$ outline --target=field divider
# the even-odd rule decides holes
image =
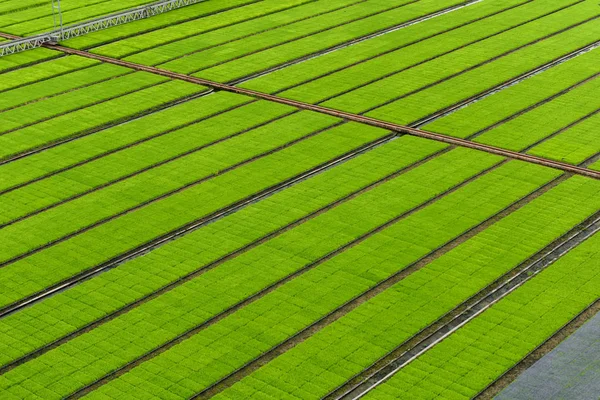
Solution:
[[[105,62],[166,76],[188,82],[210,87],[216,90],[221,90],[248,96],[325,114],[355,122],[441,142],[461,147],[474,149],[509,158],[536,164],[600,180],[600,172],[536,156],[523,154],[498,147],[474,142],[438,133],[430,132],[365,116],[285,98],[249,89],[243,88],[177,73],[161,69],[99,55],[79,50],[72,49],[61,46],[49,46],[68,53],[96,59]],[[600,40],[576,51],[577,54],[600,46]],[[551,62],[553,65],[567,58],[575,56],[571,53]],[[539,71],[543,66],[533,71]]]
[[[523,358],[488,385],[481,391],[472,398],[476,400],[491,400],[518,377],[524,371],[551,351],[583,325],[590,319],[600,312],[600,299],[597,299],[580,312],[573,318],[540,344]]]
[[[176,239],[190,232],[259,201],[309,178],[319,174],[386,143],[398,137],[398,133],[391,133],[358,148],[301,173],[295,176],[218,210],[135,248],[97,266],[82,272],[68,279],[0,309],[0,319],[12,314],[47,297],[60,292],[78,283],[95,275],[113,268],[125,262],[142,255],[166,243]]]
[[[362,234],[356,238],[328,253],[318,259],[291,273],[285,277],[230,307],[195,327],[187,331],[129,363],[67,397],[68,399],[77,398],[114,379],[124,374],[136,366],[155,357],[179,343],[189,338],[204,329],[220,321],[244,307],[260,299],[296,278],[310,271],[349,249],[362,243],[371,237],[422,210],[441,199],[457,191],[486,174],[506,163],[506,159],[484,169],[454,186],[416,206],[391,218],[382,224]],[[338,315],[340,309],[349,303],[355,301],[356,297],[341,306],[301,331],[284,341],[284,343],[296,339],[304,332],[313,328],[318,323],[329,317],[333,314]],[[242,369],[256,361],[252,360],[239,369]],[[437,156],[439,152],[428,156],[427,160]],[[264,354],[271,354],[270,350]],[[441,151],[447,152],[448,148]],[[238,373],[238,369],[232,373]],[[262,354],[259,358],[265,357]],[[407,167],[413,169],[411,165]],[[280,344],[274,348],[279,348]],[[222,379],[227,379],[229,375]]]
[[[520,287],[591,236],[600,231],[600,213],[595,213],[583,226],[579,226],[561,238],[557,244],[553,244],[550,250],[544,249],[541,255],[536,255],[534,260],[526,262],[517,268],[518,274],[513,270],[496,281],[492,284],[493,288],[489,291],[489,286],[476,294],[456,308],[465,308],[459,314],[427,336],[420,340],[404,353],[357,385],[355,385],[349,390],[338,396],[326,397],[342,400],[359,399],[389,379],[401,369],[485,311],[502,299]]]

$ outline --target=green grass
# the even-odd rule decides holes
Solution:
[[[596,9],[590,10],[589,2],[575,6],[470,46],[448,56],[442,57],[429,64],[381,80],[323,104],[327,106],[353,112],[362,112],[387,102],[392,102],[366,114],[372,117],[399,123],[407,123],[429,115],[434,110],[443,108],[490,88],[593,41],[591,33],[600,29],[600,24],[597,20],[556,35],[537,43],[533,42],[551,33],[554,33],[591,17]],[[463,72],[428,89],[422,89],[429,83],[443,80],[458,72]],[[492,62],[488,62],[474,69],[468,68],[498,56],[503,56]],[[522,45],[529,46],[508,54]],[[419,91],[401,99],[414,90]],[[424,74],[425,69],[431,73]]]
[[[79,358],[80,350],[96,342],[97,354],[90,362],[105,360],[105,373],[127,361],[134,354],[141,354],[199,323],[272,282],[296,270],[378,225],[406,211],[497,162],[496,157],[465,150],[459,150],[412,171],[294,229],[218,267],[105,325],[66,344],[31,363],[24,364],[20,374],[45,364],[45,359],[56,361],[58,354],[69,354]],[[237,360],[228,359],[233,366],[242,364],[252,352],[264,350],[267,343],[274,344],[303,325],[364,290],[399,267],[395,262],[378,266],[367,275],[362,271],[356,278],[347,267],[354,264],[359,271],[365,264],[357,262],[368,252],[375,252],[384,257],[383,248],[390,250],[386,258],[391,261],[400,256],[398,246],[389,247],[390,237],[405,237],[406,233],[416,229],[433,216],[443,214],[444,222],[455,227],[442,232],[427,245],[414,242],[410,247],[414,253],[406,258],[421,256],[528,193],[556,174],[530,165],[513,165],[491,173],[411,217],[324,264],[241,311],[241,316],[223,321],[195,336],[186,346],[190,346],[222,332],[222,346],[218,342],[205,349],[191,347],[194,354],[204,354],[202,362],[216,375],[226,372],[222,360],[213,360],[220,368],[209,368],[213,364],[211,354],[224,356],[231,343],[238,347],[248,337],[265,338],[262,346],[254,346],[256,340],[251,341]],[[250,334],[241,327],[246,315],[255,315],[257,326],[263,328]],[[479,211],[474,218],[465,220],[460,199],[469,199],[471,207]],[[116,354],[101,343],[109,341],[118,348],[125,339],[129,344],[135,336],[134,345]],[[537,172],[539,183],[526,183],[510,176],[513,172],[528,177]],[[114,354],[114,364],[107,356],[102,349]],[[444,174],[431,174],[440,170],[440,165],[445,165]],[[372,208],[372,213],[363,212],[367,207]],[[288,314],[295,322],[286,322]],[[73,385],[66,379],[62,384]],[[286,301],[295,297],[297,301]],[[267,334],[273,328],[273,335]]]
[[[152,18],[135,21],[116,27],[96,32],[92,35],[86,35],[65,41],[65,44],[74,48],[82,49],[104,45],[114,41],[123,40],[132,36],[136,36],[173,25],[178,25],[193,21],[202,19],[206,21],[214,13],[222,16],[232,12],[240,14],[243,13],[252,14],[250,8],[257,8],[252,5],[256,0],[225,0],[223,1],[209,1],[203,2],[151,17]],[[259,2],[261,6],[269,11],[283,9],[296,6],[293,2],[289,5],[280,1],[270,0]],[[309,2],[311,0],[304,0],[298,4]],[[250,18],[254,17],[250,14]]]
[[[50,2],[43,6],[30,8],[5,14],[0,16],[0,29],[5,32],[23,36],[28,36],[38,33],[53,30],[52,9]],[[125,10],[152,2],[148,0],[87,0],[83,1],[69,0],[63,5],[62,11],[63,23],[66,25]]]
[[[40,101],[46,98],[56,96],[66,92],[107,80],[119,76],[124,75],[131,70],[111,64],[102,64],[82,69],[63,75],[53,77],[34,83],[2,92],[0,99],[0,111],[26,104],[36,101]]]
[[[173,194],[189,185],[207,180],[230,168],[236,168],[240,164],[294,142],[309,137],[315,132],[332,127],[339,120],[320,114],[302,113],[253,130],[244,135],[190,154],[176,160],[61,205],[4,228],[0,232],[2,260],[8,259],[48,243],[119,213],[125,212],[155,202],[159,197]],[[43,183],[57,186],[57,201],[61,200],[60,196],[68,196],[72,185],[71,181],[90,182],[90,172],[84,169],[67,171],[68,180],[59,176],[57,180]],[[15,191],[7,196],[9,200],[15,192],[16,196],[13,202],[6,204],[7,209],[13,207],[14,211],[8,213],[8,218],[24,215],[32,208],[26,204],[21,206],[23,199],[34,198],[36,191],[23,194]],[[121,172],[118,164],[112,164],[110,158],[98,160],[106,169],[97,169],[105,175],[97,178],[96,186],[102,185],[111,168],[116,175]],[[145,150],[154,156],[162,147],[153,147],[148,150],[143,147],[135,147],[131,152],[141,152],[140,156],[142,160],[148,157]],[[177,133],[184,136],[198,129],[194,125]],[[283,113],[290,111],[288,107],[275,105],[274,112]],[[36,231],[37,235],[25,238],[26,232]],[[120,161],[126,163],[130,154],[124,154]],[[212,127],[215,137],[219,132],[216,128]],[[37,188],[47,195],[43,186]],[[234,132],[237,127],[229,121]]]
[[[304,397],[321,397],[362,370],[499,277],[524,261],[600,208],[600,183],[580,177],[575,177],[553,189],[493,225],[352,311],[223,392],[219,398],[239,398],[241,392],[244,398],[260,398],[267,390],[280,392],[279,398]],[[444,231],[449,227],[436,222],[433,226]]]
[[[181,81],[168,81],[168,82],[142,90],[105,102],[79,110],[0,136],[0,159],[10,157],[64,139],[84,134],[93,129],[101,129],[108,124],[120,122],[134,117],[138,114],[164,104],[206,90],[200,86]]]
[[[600,121],[600,116],[597,114],[570,128],[553,138],[539,145],[529,153],[539,156],[576,164],[580,163],[592,156],[600,153],[600,144],[598,128]]]
[[[384,130],[352,124],[347,124],[330,130],[283,150],[192,187],[130,213],[36,254],[4,267],[0,271],[0,279],[7,283],[7,290],[2,293],[1,304],[5,305],[43,289],[48,286],[81,271],[105,261],[154,238],[254,194],[375,140],[388,135]],[[110,209],[111,203],[109,198],[106,203],[97,203],[85,211],[77,210],[80,218]],[[27,232],[23,239],[36,241],[34,232]],[[134,196],[144,196],[143,192],[134,191]],[[161,187],[154,181],[155,188]],[[3,243],[3,256],[6,248]]]
[[[137,72],[125,76],[119,77],[87,87],[44,100],[29,104],[6,111],[0,113],[2,120],[2,127],[0,127],[0,135],[44,121],[63,116],[69,113],[107,102],[128,94],[138,92],[165,82],[169,80],[168,78],[145,72]],[[38,87],[28,87],[24,91],[26,96]],[[96,70],[86,71],[87,75],[95,74]],[[122,69],[118,72],[122,73],[127,70]],[[68,76],[63,78],[69,80]]]
[[[418,398],[423,399],[454,399],[471,398],[524,357],[589,305],[600,297],[600,266],[598,252],[600,245],[600,234],[596,234],[557,261],[537,276],[506,297],[443,341],[422,355],[365,398],[376,399]]]
[[[537,167],[512,163],[485,175],[329,260],[221,321],[201,331],[188,340],[156,357],[106,386],[108,388],[123,388],[123,384],[130,384],[136,390],[135,380],[142,381],[144,386],[156,376],[163,376],[162,380],[154,381],[160,393],[169,391],[184,379],[195,382],[195,387],[186,393],[188,397],[243,365],[351,299],[471,228],[537,188],[555,174]],[[472,172],[483,169],[485,157],[489,166],[495,162],[494,157],[471,154],[464,149],[430,162],[428,167],[423,167],[406,174],[406,179],[414,179],[418,187],[414,193],[402,178],[371,192],[368,204],[379,208],[388,219],[395,208],[385,204],[396,202],[403,208],[411,204],[408,199],[429,191],[431,195],[444,189],[439,187],[441,175],[452,176],[453,181],[457,170],[470,168]],[[319,247],[315,242],[336,238],[340,235],[333,223],[328,221],[323,227],[309,231],[307,236],[292,233],[285,248],[272,243],[272,248],[254,256],[254,264],[239,258],[237,263],[268,274],[271,263],[278,268],[293,263],[294,257],[320,256],[303,249],[309,242],[311,247]],[[373,214],[361,212],[366,206],[358,207],[359,212],[353,212],[346,207],[338,209],[356,227],[371,225],[377,217],[377,208]],[[202,354],[177,366],[171,362],[185,354]],[[536,175],[537,181],[525,183],[522,178]],[[443,175],[437,166],[447,162]],[[285,249],[286,254],[275,253],[273,249]],[[475,210],[468,218],[465,209]],[[438,229],[429,229],[435,220]],[[192,371],[204,371],[201,377]],[[373,199],[384,202],[379,207]],[[478,163],[470,157],[481,158]],[[106,388],[96,392],[101,395]],[[245,293],[241,286],[237,291]],[[167,364],[170,372],[165,374]],[[206,289],[196,289],[200,293]],[[129,390],[122,395],[128,396]]]
[[[459,3],[457,0],[432,1],[428,0],[406,5],[410,1],[402,0],[393,2],[376,0],[371,0],[339,11],[317,17],[242,40],[190,55],[161,65],[164,68],[205,78],[220,81],[229,81],[303,56],[377,31]],[[152,59],[143,59],[139,58],[135,60],[153,63]]]
[[[330,15],[344,14],[343,19],[353,18],[353,15],[346,15],[345,10],[351,11],[359,7],[353,4],[365,4],[358,0],[346,0],[308,2],[276,13],[235,24],[226,26],[222,28],[158,46],[154,46],[125,58],[129,61],[155,65],[202,51],[208,48],[213,48],[207,56],[215,58],[211,61],[200,58],[198,68],[207,63],[219,63],[237,56],[301,36],[311,32],[323,29],[333,22]],[[262,11],[272,11],[262,5]],[[238,46],[248,46],[245,50]],[[264,36],[271,38],[270,43]]]
[[[94,53],[120,58],[158,46],[200,34],[243,22],[252,18],[260,17],[273,11],[284,9],[296,5],[305,4],[307,0],[266,0],[255,4],[251,4],[222,13],[177,24],[139,35],[110,43],[94,49]],[[111,30],[116,33],[110,39],[117,37],[121,27]],[[95,38],[92,34],[90,41]],[[92,44],[88,41],[86,45]],[[145,23],[141,20],[140,24]]]
[[[365,187],[371,183],[430,155],[444,147],[440,144],[412,137],[404,136],[313,177],[189,234],[156,250],[47,300],[0,321],[0,330],[3,334],[0,343],[1,365],[10,361],[117,309],[161,287],[190,272],[201,268],[218,259],[339,199]],[[15,338],[25,331],[30,339],[26,343]],[[70,317],[74,309],[79,317],[75,324]],[[135,291],[127,290],[123,282],[136,287]],[[95,300],[90,304],[89,293],[95,293]]]

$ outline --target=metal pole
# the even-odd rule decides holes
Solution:
[[[54,32],[58,31],[58,35],[56,35],[55,41],[57,42],[63,39],[63,21],[61,7],[60,0],[52,0],[53,21],[54,25]],[[58,18],[58,23],[56,22]]]

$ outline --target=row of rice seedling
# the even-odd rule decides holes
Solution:
[[[596,154],[600,153],[600,145],[598,129],[600,122],[600,114],[594,114],[594,115],[577,124],[558,135],[544,142],[528,153],[539,156],[558,160],[576,164],[581,162]],[[591,165],[590,168],[597,168],[597,165]]]
[[[92,381],[101,377],[100,369],[106,374],[147,351],[182,333],[273,282],[319,259],[340,246],[403,213],[494,164],[498,157],[460,149],[445,160],[437,159],[428,166],[415,169],[266,243],[103,325],[5,374],[6,382],[17,376],[29,376],[35,370],[37,382],[44,384],[52,373],[47,360],[60,365],[73,364],[66,359],[73,357],[90,366],[73,375],[63,370],[66,379],[58,381],[68,390],[81,385],[81,379]],[[365,290],[397,269],[400,250],[390,238],[403,238],[411,250],[409,255],[404,247],[404,257],[415,260],[535,189],[557,173],[543,170],[538,181],[527,183],[511,176],[519,171],[529,180],[535,167],[522,165],[488,173],[471,184],[437,201],[433,205],[406,218],[337,257],[327,261],[240,311],[242,315],[257,314],[253,333],[236,323],[230,326],[228,318],[193,336],[194,344],[209,337],[216,341],[207,349],[196,349],[194,354],[204,354],[198,364],[199,369],[207,367],[206,375],[221,376],[265,349],[268,344],[274,345],[307,323],[314,320]],[[455,229],[443,230],[425,245],[418,236],[408,234],[419,230],[428,235],[422,223],[441,214],[443,220]],[[368,273],[364,271],[354,274],[348,265],[366,267],[359,259],[370,253],[383,255],[383,248],[390,249],[388,263],[382,262]],[[476,217],[465,219],[461,208],[466,200],[478,212]],[[231,347],[248,350],[249,354],[231,357]],[[115,347],[108,349],[103,344],[110,338]],[[210,355],[220,353],[224,357],[214,360]],[[120,340],[126,337],[130,347]],[[94,350],[83,351],[91,346],[94,342]],[[207,384],[198,379],[197,385]],[[446,168],[439,174],[441,164]]]
[[[70,239],[6,266],[0,269],[0,279],[7,283],[7,290],[3,292],[0,302],[3,306],[44,289],[50,285],[104,262],[173,230],[200,219],[314,168],[373,142],[389,136],[389,132],[355,124],[347,124],[340,127],[328,130],[292,146],[176,193],[163,199],[111,220]],[[106,203],[93,205],[86,211],[93,214],[111,206],[111,198]],[[22,240],[35,243],[35,232],[27,232]],[[13,250],[6,248],[3,242],[3,254],[14,254]],[[166,181],[151,182],[157,187]]]
[[[17,313],[0,320],[2,335],[0,342],[1,366],[122,308],[162,288],[191,273],[205,269],[222,258],[237,251],[242,253],[251,246],[256,247],[261,239],[287,228],[295,222],[316,217],[318,211],[344,202],[347,197],[371,190],[377,182],[395,173],[399,173],[412,164],[422,160],[443,148],[442,144],[408,136],[404,136],[356,157],[275,194],[188,234],[138,258],[132,260]],[[77,321],[70,319],[71,314],[79,315]],[[24,333],[30,340],[21,341]],[[93,292],[93,299],[88,295]]]
[[[145,72],[136,72],[127,75],[69,92],[37,102],[25,105],[0,113],[3,122],[0,128],[0,135],[5,135],[22,128],[26,127],[96,105],[167,82],[169,78]],[[121,68],[117,73],[121,74],[128,69]],[[96,71],[84,70],[88,75]],[[26,92],[35,89],[28,86]],[[68,76],[63,80],[69,80]]]
[[[107,44],[116,41],[143,34],[164,28],[172,27],[190,23],[197,23],[200,18],[209,26],[209,30],[218,29],[219,26],[229,26],[227,25],[212,25],[219,18],[231,19],[230,24],[236,24],[262,16],[321,0],[304,0],[288,1],[266,0],[261,1],[251,0],[225,0],[221,1],[206,1],[141,20],[96,32],[92,35],[86,35],[65,41],[64,44],[72,48],[85,49]],[[202,32],[207,28],[198,23],[196,27],[197,32]],[[235,18],[228,17],[236,14]],[[194,34],[188,32],[189,36]]]
[[[24,249],[20,248],[19,247],[19,246],[14,246],[16,247],[13,247],[14,252],[10,254],[20,254],[18,253]],[[46,238],[39,237],[38,240],[41,242],[39,243],[44,243],[45,240],[49,240]],[[56,233],[55,231],[54,234],[58,235],[57,231]],[[62,221],[62,219],[57,219],[60,220]],[[49,215],[51,214],[46,214]],[[15,249],[18,248],[20,249]],[[44,216],[45,218],[45,215]]]
[[[532,10],[526,8],[527,1],[521,0],[510,0],[502,3],[494,2],[480,2],[450,13],[363,41],[352,45],[284,68],[242,84],[239,86],[270,93],[276,93],[307,82],[353,66],[404,48],[410,48],[404,56],[411,59],[411,54],[423,53],[424,49],[437,43],[443,42],[442,38],[446,35],[453,35],[454,30],[461,31],[475,25],[483,23],[489,24],[491,32],[495,30],[495,18],[499,17],[512,19],[510,10],[514,8],[520,10]],[[429,56],[434,56],[469,43],[464,41],[455,41],[455,47],[441,48],[439,52],[435,52]],[[395,61],[400,68],[412,65],[402,63],[403,57],[398,57]],[[413,63],[424,61],[427,57],[416,58]],[[382,63],[381,68],[389,68],[390,63]],[[420,43],[428,41],[429,46],[421,47]],[[369,73],[378,68],[368,68]],[[554,8],[547,8],[546,12],[551,12]],[[398,71],[397,67],[388,72]],[[570,3],[558,3],[563,6]],[[474,35],[469,29],[468,35]]]
[[[36,49],[25,52],[0,58],[0,69],[8,71],[1,74],[0,85],[0,90],[3,94],[5,91],[41,81],[57,76],[68,74],[70,72],[90,67],[94,65],[99,65],[98,61],[81,57],[69,56],[60,58],[42,63],[38,65],[20,68],[13,70],[14,64],[11,60],[22,55],[37,55],[41,52],[42,53],[50,52],[54,55],[59,55],[62,53],[44,49]],[[46,56],[42,54],[42,58]]]
[[[517,266],[599,209],[600,182],[576,176],[559,185],[399,282],[394,286],[366,302],[226,390],[218,398],[259,398],[266,393],[281,399],[292,396],[322,397],[393,349],[504,274]],[[142,386],[153,388],[162,386],[150,382],[168,368],[173,368],[173,359],[183,360],[177,364],[190,367],[196,358],[190,350],[196,345],[194,339],[190,339],[100,389],[98,394],[137,387],[142,390]],[[434,217],[435,225],[443,231],[452,225],[440,226]],[[470,210],[463,208],[464,215],[468,215]],[[536,175],[530,173],[524,180]],[[240,326],[247,321],[238,320]]]
[[[188,181],[212,174],[252,157],[262,154],[267,149],[274,149],[289,141],[296,140],[312,132],[335,124],[338,120],[319,114],[302,113],[283,120],[279,119],[297,110],[284,106],[257,102],[176,130],[156,138],[60,172],[11,191],[0,196],[0,205],[9,211],[0,218],[0,224],[5,224],[51,206],[68,201],[101,187],[105,188],[109,185],[141,173],[138,181],[132,180],[120,186],[133,188],[136,183],[139,191],[145,191],[143,183],[165,170],[180,174],[185,178],[177,178],[163,188],[157,189],[162,194],[182,185],[182,180]],[[270,122],[274,124],[267,130],[254,129]],[[145,199],[151,199],[157,192],[144,192]],[[303,118],[307,118],[304,126],[294,126],[301,123]],[[116,187],[103,192],[120,191]],[[111,210],[112,214],[118,209],[115,204]],[[275,134],[277,128],[285,131]],[[189,164],[196,166],[188,169]],[[31,200],[24,203],[23,199]]]
[[[328,31],[281,47],[254,54],[232,61],[226,64],[207,69],[193,75],[220,81],[228,81],[239,78],[250,71],[255,72],[261,71],[267,68],[275,66],[280,63],[292,60],[301,52],[305,55],[311,48],[315,51],[329,47],[330,41],[335,41],[336,35],[332,37],[327,35]],[[540,25],[546,25],[536,21],[521,28],[526,31],[530,29],[537,31],[531,36],[536,37],[542,37],[547,34],[569,25],[566,21],[553,21],[553,16],[548,16],[546,20],[547,27],[541,29]],[[524,38],[514,43],[515,47],[528,41]],[[493,55],[491,48],[488,53],[482,54],[481,57],[485,57]],[[357,86],[364,82],[370,82],[364,78],[356,82]],[[579,14],[581,19],[585,18],[583,9]],[[590,12],[589,7],[585,7],[588,18]],[[570,9],[568,9],[558,14],[570,13]],[[182,59],[184,62],[188,58],[193,58],[193,56]],[[386,76],[384,72],[377,76]],[[495,48],[505,48],[497,45],[496,44]],[[549,7],[559,8],[553,4]],[[326,89],[332,85],[324,85]],[[574,17],[573,24],[578,19]],[[512,33],[520,29],[516,28]],[[574,5],[573,9],[579,7]],[[375,19],[380,16],[374,16]],[[393,58],[390,55],[388,59]],[[509,49],[514,47],[508,46]]]
[[[487,174],[400,221],[320,265],[231,315],[199,332],[187,340],[140,366],[123,376],[124,385],[115,380],[115,387],[133,390],[127,377],[145,381],[147,371],[162,372],[164,359],[172,360],[174,354],[180,355],[184,348],[202,354],[194,363],[184,362],[172,369],[173,374],[163,375],[163,379],[155,382],[159,392],[172,391],[186,398],[210,385],[328,314],[393,274],[400,272],[431,252],[475,226],[536,188],[552,176],[552,172],[524,186],[522,180],[537,168],[515,164],[507,165]],[[464,206],[477,211],[472,217],[465,217]],[[187,380],[184,393],[177,383]],[[466,150],[459,150],[455,157],[465,157]],[[430,222],[435,219],[440,225],[433,228]],[[204,371],[200,375],[194,371]]]
[[[239,40],[233,41],[201,51],[195,43],[183,44],[183,52],[174,60],[161,64],[163,68],[190,74],[199,71],[209,71],[213,67],[229,62],[236,64],[248,58],[257,58],[261,59],[253,68],[243,69],[245,75],[312,53],[419,17],[461,3],[457,0],[432,1],[428,0],[413,2],[406,0],[391,2],[383,2],[376,0],[372,0],[296,23]],[[156,64],[160,62],[160,58],[153,57],[153,53],[143,52],[126,59],[144,64]],[[215,77],[202,73],[210,79],[221,80],[221,77]],[[269,65],[261,61],[271,57]]]
[[[469,96],[462,95],[463,91],[473,91],[482,92],[516,75],[530,71],[539,66],[541,62],[549,62],[567,53],[575,50],[593,41],[590,36],[590,31],[600,31],[600,21],[594,21],[580,27],[530,47],[514,53],[500,60],[496,63],[485,65],[459,77],[444,82],[431,89],[420,92],[368,113],[369,116],[401,123],[428,116],[434,110],[449,106],[460,100],[467,99]],[[429,101],[425,107],[418,101],[423,101],[426,97]]]
[[[146,60],[153,60],[153,65],[161,63],[209,48],[213,48],[252,37],[258,38],[262,35],[275,30],[285,34],[284,28],[296,30],[302,28],[298,25],[304,24],[315,18],[321,18],[326,15],[348,9],[352,10],[354,5],[364,2],[361,0],[337,0],[333,1],[313,0],[312,1],[282,9],[273,7],[274,11],[266,10],[269,14],[243,21],[214,30],[206,32],[201,31],[197,34],[144,50],[128,56],[126,60],[135,62],[139,58],[142,63]]]
[[[600,100],[597,95],[600,88],[600,79],[596,79],[584,85],[574,89],[568,93],[535,109],[484,133],[475,140],[482,143],[492,143],[504,148],[520,151],[574,123],[587,114],[597,111],[600,107]]]
[[[62,158],[52,156],[52,161],[47,165],[40,159],[41,155],[34,158],[35,166],[33,167],[25,160],[18,162],[20,174],[12,174],[8,173],[0,174],[0,177],[23,177],[25,180],[28,176],[28,172],[32,169],[40,170],[40,165],[42,165],[41,169],[46,169],[58,167],[62,167],[64,162],[71,159],[75,156],[81,154],[87,155],[90,154],[90,149],[85,149],[79,146],[76,151],[61,151]],[[151,127],[164,124],[155,117],[162,117],[161,120],[172,121],[170,120],[184,119],[189,116],[191,109],[184,105],[176,107],[172,112],[168,110],[158,113],[152,117],[145,117],[152,119],[151,124],[145,124],[144,120],[133,121],[128,135],[131,135],[131,131],[143,131],[147,130]],[[110,141],[114,143],[119,143],[122,138],[126,136],[124,133],[121,133],[118,140],[113,136]],[[180,109],[184,111],[175,116],[175,112]],[[92,138],[87,138],[82,142],[91,142]],[[75,146],[78,144],[70,143],[65,146]],[[97,140],[92,147],[98,148]],[[25,93],[29,93],[28,89],[24,88]],[[106,148],[108,144],[103,144],[102,147]],[[96,135],[100,136],[101,132]],[[206,107],[205,103],[202,107]],[[219,96],[223,96],[221,93]],[[36,68],[41,68],[41,66]]]
[[[17,35],[28,36],[39,33],[48,31],[54,28],[51,3],[47,3],[46,7],[37,7],[9,14],[0,15],[0,30]],[[134,7],[153,2],[148,0],[88,0],[79,2],[73,1],[65,2],[62,14],[64,24],[71,24],[99,17],[108,14],[126,10]]]
[[[295,8],[290,7],[306,4],[312,4],[318,10],[322,9],[321,2],[309,3],[305,0],[287,0],[283,2],[278,2],[267,0],[265,4],[259,3],[232,10],[216,15],[209,16],[156,30],[120,40],[101,46],[92,48],[96,53],[118,58],[122,58],[162,45],[171,43],[194,36],[202,36],[232,26],[236,26],[247,21],[257,20],[264,21],[278,14],[271,14],[276,11],[282,11],[286,15],[288,7],[292,13]],[[350,10],[360,3],[353,0],[333,1],[331,9],[335,14],[335,10],[344,5],[348,5]],[[119,27],[113,30],[118,33]],[[92,34],[90,41],[95,40]],[[399,0],[394,3],[402,4]]]
[[[58,96],[58,95],[89,86],[129,73],[132,70],[112,64],[99,64],[89,67],[71,72],[66,75],[60,75],[49,78],[23,86],[3,91],[0,96],[0,112],[20,106]],[[21,68],[20,72],[25,72]]]
[[[408,136],[404,136],[310,178],[190,233],[143,256],[132,260],[120,266],[33,306],[0,320],[0,324],[3,335],[0,342],[3,365],[37,348],[141,298],[188,274],[208,266],[227,255],[251,245],[266,236],[286,227],[291,224],[362,190],[369,190],[374,183],[433,154],[443,148],[442,144]],[[78,315],[80,319],[63,324],[56,323],[57,319],[69,319],[67,309]],[[97,297],[106,299],[91,302],[88,295],[92,291]],[[25,331],[30,340],[26,341],[21,340]],[[52,315],[50,319],[39,319],[41,315]]]
[[[44,212],[29,217],[4,228],[0,232],[0,242],[5,242],[2,246],[2,262],[60,239],[73,233],[120,214],[160,200],[187,187],[207,180],[224,172],[301,140],[309,138],[314,134],[338,124],[339,120],[325,115],[302,113],[253,129],[245,134],[186,155],[173,161],[145,171],[132,177],[57,206]],[[76,181],[90,182],[89,175],[85,169],[67,171],[65,175],[69,176],[70,181],[59,176],[55,183],[61,183],[68,188],[71,180]],[[146,149],[142,146],[127,151],[141,158],[154,157],[163,148],[152,146]],[[193,125],[174,134],[178,136],[183,136],[206,132]],[[103,160],[95,174],[104,172],[103,168],[119,170],[119,164],[111,164],[112,159]],[[22,196],[18,193],[12,205],[18,209],[21,201],[32,196]],[[35,231],[36,235],[25,240],[20,232]],[[223,124],[229,122],[234,133],[239,127],[226,118],[219,121]],[[129,161],[127,153],[119,160],[124,164]],[[280,113],[290,110],[280,106],[274,109]],[[215,135],[220,132],[213,126],[209,126]],[[168,145],[168,142],[160,142],[156,145]],[[99,186],[104,180],[96,178]],[[66,198],[70,191],[66,189]]]
[[[600,266],[598,252],[600,248],[600,234],[596,234],[557,261],[531,280],[496,304],[443,341],[422,355],[365,398],[376,399],[418,398],[423,399],[445,398],[450,399],[471,398],[528,354],[588,306],[600,297]]]
[[[580,55],[568,61],[553,67],[483,99],[466,107],[456,111],[427,125],[429,131],[444,133],[461,138],[466,138],[483,131],[493,123],[500,123],[512,114],[522,111],[576,84],[594,76],[600,72],[596,67],[600,59],[600,49],[596,49]]]
[[[35,157],[34,160],[36,163],[35,167],[31,167],[31,163],[27,164],[27,160],[18,163],[19,170],[27,172],[25,174],[21,173],[18,177],[28,177],[27,171],[34,170],[39,172],[40,157]],[[53,167],[61,166],[59,164],[57,165],[56,157],[52,157],[52,162],[49,164]],[[80,154],[89,154],[89,151],[82,152],[81,148],[75,153]],[[17,214],[22,211],[26,211],[27,207],[24,209],[14,208]],[[8,177],[12,176],[17,176],[13,174],[5,174],[3,175]],[[143,121],[136,121],[137,125],[143,124]],[[5,167],[10,170],[14,169],[10,165]],[[134,126],[130,126],[129,132],[136,127]],[[63,157],[66,159],[70,160],[70,157]],[[34,204],[30,203],[29,207]],[[63,151],[62,154],[66,154]],[[10,185],[7,186],[10,187]]]
[[[89,160],[104,156],[120,149],[124,150],[129,146],[168,132],[174,131],[201,121],[250,102],[251,100],[245,97],[225,92],[221,92],[199,97],[130,121],[126,123],[103,129],[93,134],[79,137],[75,140],[64,143],[59,146],[47,149],[39,153],[0,165],[0,190],[6,190],[41,178],[48,174],[57,173],[62,170],[74,167]]]
[[[421,118],[429,114],[429,108],[444,108],[467,97],[473,92],[477,93],[494,86],[586,45],[593,41],[591,33],[600,28],[600,22],[596,20],[577,26],[578,23],[598,14],[590,14],[589,3],[582,4],[532,22],[460,50],[450,55],[436,59],[430,63],[395,74],[354,90],[342,97],[324,103],[324,105],[353,112],[362,112],[372,109],[376,105],[382,105],[377,109],[368,113],[369,116],[401,123]],[[423,91],[421,89],[436,79],[440,83]],[[488,61],[497,57],[492,63]],[[572,28],[561,33],[566,28]],[[425,70],[430,73],[425,75]]]
[[[286,63],[306,54],[313,54],[362,36],[375,32],[381,29],[374,29],[375,24],[370,19],[386,21],[388,26],[394,26],[401,22],[406,22],[429,12],[419,10],[423,8],[427,10],[427,3],[420,2],[385,14],[406,14],[406,16],[385,15],[390,19],[384,19],[382,15],[379,15],[331,30],[320,33],[272,48],[235,59],[224,64],[211,67],[198,71],[195,65],[188,62],[204,54],[203,52],[166,63],[160,67],[179,69],[180,64],[187,64],[192,67],[187,67],[182,71],[201,77],[218,81],[227,82],[243,77],[245,73],[252,72],[257,73],[269,68],[273,68],[282,63]],[[429,6],[435,7],[437,2]],[[435,10],[429,7],[430,12]]]
[[[147,88],[112,100],[59,116],[44,122],[14,131],[9,134],[0,136],[0,159],[12,156],[64,139],[84,134],[93,129],[102,129],[107,125],[124,121],[145,112],[172,102],[206,90],[206,89],[197,85],[181,81],[169,81],[160,85]]]

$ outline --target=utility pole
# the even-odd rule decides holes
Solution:
[[[54,33],[52,36],[52,44],[56,44],[63,39],[63,23],[61,7],[60,0],[52,0],[52,7],[54,27]]]

